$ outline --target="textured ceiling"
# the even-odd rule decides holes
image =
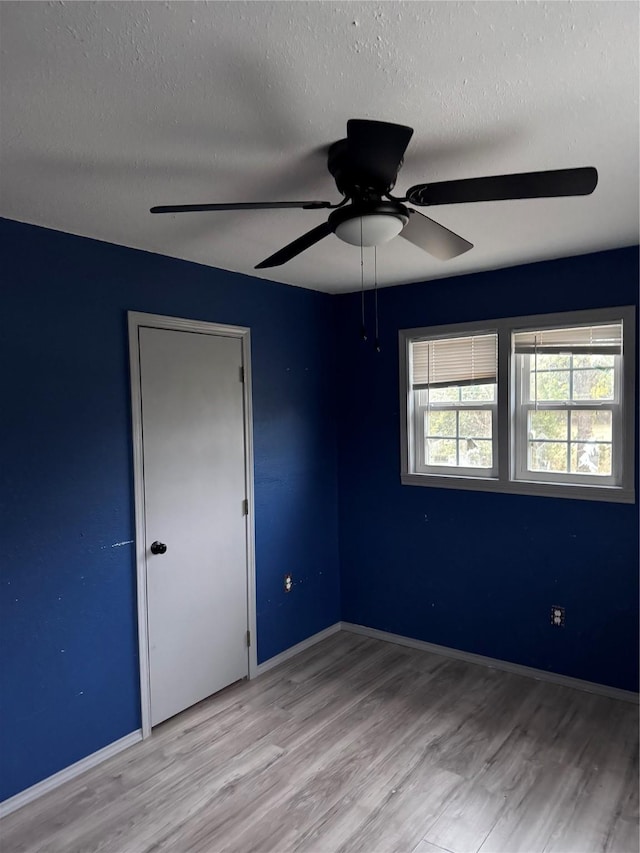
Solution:
[[[412,125],[415,130],[397,186],[398,194],[415,183],[492,174],[594,165],[601,179],[590,197],[453,205],[423,210],[476,245],[455,261],[440,262],[400,238],[378,249],[378,281],[384,286],[635,244],[638,240],[638,4],[634,2],[355,2],[0,2],[2,174],[0,216],[331,293],[360,287],[360,251],[331,236],[285,266],[254,273],[253,265],[326,218],[326,211],[268,211],[151,216],[147,209],[158,204],[340,198],[326,167],[326,144],[344,136],[348,117],[379,119]],[[371,281],[373,249],[364,256],[367,282]]]

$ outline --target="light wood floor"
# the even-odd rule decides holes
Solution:
[[[589,853],[593,851],[638,852],[638,708],[629,704],[342,632],[251,682],[240,682],[155,729],[153,736],[4,819],[2,853],[25,851],[55,853],[331,853]]]

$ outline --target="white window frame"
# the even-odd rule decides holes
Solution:
[[[623,306],[610,308],[505,318],[489,321],[399,330],[401,440],[401,482],[405,485],[460,489],[626,503],[635,503],[635,373],[636,367],[635,306]],[[616,371],[620,384],[616,389],[617,406],[614,427],[621,439],[614,451],[612,482],[604,482],[601,476],[580,475],[580,482],[567,482],[567,475],[533,474],[526,470],[526,444],[517,435],[515,415],[520,393],[511,336],[516,331],[601,324],[621,321],[623,325],[623,352],[621,358],[621,369]],[[421,471],[417,466],[419,452],[415,446],[416,422],[410,373],[410,349],[412,341],[422,338],[449,337],[489,333],[498,334],[497,425],[494,419],[494,440],[497,444],[497,455],[494,451],[494,471],[487,473],[481,469],[440,468]],[[586,401],[579,408],[600,408],[599,404]],[[608,403],[605,408],[615,408]]]
[[[491,469],[476,467],[426,465],[424,458],[424,445],[420,441],[416,447],[415,469],[419,473],[424,473],[448,475],[453,474],[467,476],[494,477],[497,472],[497,401],[493,403],[477,401],[461,401],[457,403],[438,402],[427,405],[414,406],[414,426],[415,434],[422,430],[424,423],[424,416],[427,412],[454,411],[457,416],[466,409],[476,411],[490,411],[492,416],[492,454],[494,463]]]
[[[487,410],[492,412],[492,454],[493,464],[490,469],[486,468],[458,466],[446,466],[426,465],[424,458],[424,442],[418,442],[414,448],[413,466],[416,473],[434,475],[471,477],[492,478],[497,475],[498,457],[497,432],[497,396],[494,402],[475,401],[445,402],[431,402],[427,405],[416,406],[412,400],[411,406],[414,423],[414,435],[422,434],[425,412],[448,411],[478,410]],[[468,337],[466,335],[437,335],[429,334],[422,336],[426,339],[431,340],[442,338]],[[485,329],[474,331],[473,335],[496,335],[496,329]]]
[[[552,482],[574,482],[574,477],[579,476],[580,484],[596,486],[600,485],[615,486],[622,480],[622,408],[621,394],[622,356],[615,356],[614,371],[614,396],[612,400],[595,401],[591,400],[570,402],[566,401],[538,401],[537,405],[531,401],[528,387],[529,381],[528,361],[532,356],[523,356],[522,370],[518,369],[517,356],[514,366],[516,397],[516,409],[520,414],[520,419],[516,415],[515,432],[515,479],[529,481]],[[611,476],[532,471],[528,467],[528,451],[527,418],[528,412],[537,410],[566,412],[569,418],[572,411],[612,411],[612,472]],[[571,445],[569,419],[567,442],[568,452]]]

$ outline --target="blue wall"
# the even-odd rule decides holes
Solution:
[[[398,329],[548,312],[638,303],[638,249],[633,248],[419,284],[383,289],[379,295],[382,353],[359,341],[360,296],[352,294],[339,297],[338,323],[343,382],[340,390],[339,481],[342,619],[427,641],[630,690],[638,688],[638,508],[628,505],[462,491],[400,485]],[[566,629],[551,628],[549,613],[553,603],[566,606]]]
[[[380,293],[382,353],[360,343],[359,296],[332,297],[0,219],[3,266],[1,327],[3,380],[0,629],[2,635],[0,702],[1,801],[139,727],[131,447],[126,310],[136,310],[252,327],[255,467],[258,657],[263,661],[341,618],[421,639],[629,689],[637,689],[638,507],[399,486],[398,328],[637,302],[638,252],[631,249],[386,290]],[[552,602],[567,606],[567,628],[551,630],[547,613]],[[297,581],[292,595],[285,595],[281,581],[288,570]]]
[[[0,615],[2,654],[0,761],[2,765],[1,801],[139,727],[131,444],[126,310],[135,310],[248,326],[252,329],[256,525],[258,658],[264,660],[339,620],[336,434],[333,379],[333,304],[329,296],[0,219],[3,261],[1,294],[3,393],[2,420],[2,569]],[[283,592],[283,574],[291,570],[296,581],[292,595]]]

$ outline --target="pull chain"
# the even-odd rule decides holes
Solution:
[[[360,245],[361,279],[361,335],[362,341],[367,342],[367,337],[365,321],[365,304],[364,281],[364,270],[363,249],[362,218],[360,218],[360,234],[361,238]]]
[[[378,294],[377,271],[377,247],[374,245],[374,302],[375,324],[375,346],[376,352],[381,352],[379,337],[378,306]]]

